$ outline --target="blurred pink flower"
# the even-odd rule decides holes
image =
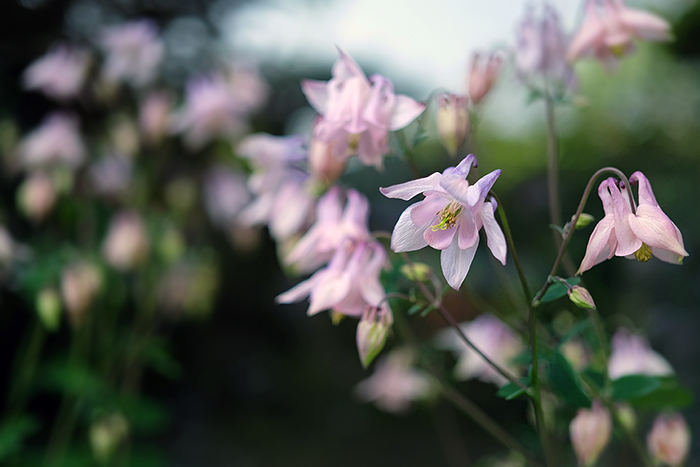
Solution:
[[[673,370],[670,364],[659,354],[652,350],[648,342],[644,337],[633,334],[626,330],[620,329],[615,334],[612,339],[612,349],[608,364],[608,372],[610,379],[614,380],[626,375],[637,374],[657,375],[661,376],[673,374]]]
[[[683,464],[689,452],[690,448],[691,438],[690,431],[686,422],[682,415],[678,413],[670,413],[657,416],[654,422],[653,427],[647,437],[647,444],[649,451],[656,461],[664,463],[670,466],[679,466]]]
[[[23,213],[35,223],[41,222],[52,209],[57,198],[57,193],[53,181],[50,176],[40,170],[31,174],[22,184],[18,191],[18,203]]]
[[[141,87],[149,83],[154,79],[164,53],[164,47],[158,35],[157,26],[150,20],[142,19],[107,28],[103,33],[101,39],[101,45],[106,54],[105,61],[103,65],[102,74],[107,81],[128,83],[136,87]]]
[[[227,73],[227,79],[233,94],[241,109],[246,112],[252,112],[257,110],[264,104],[268,97],[270,92],[270,88],[258,71],[254,66],[241,63],[234,63],[229,66]]]
[[[307,313],[310,317],[324,310],[330,310],[347,316],[360,317],[368,306],[379,306],[386,295],[384,289],[379,280],[380,273],[387,260],[386,254],[381,244],[375,241],[353,241],[348,239],[338,248],[327,266],[318,271],[308,279],[277,297],[277,303],[293,303],[309,295],[310,304]]]
[[[469,96],[475,106],[479,104],[489,92],[493,86],[497,78],[501,68],[503,60],[499,53],[495,53],[485,54],[477,52],[473,54],[469,76],[468,91]]]
[[[457,152],[464,142],[469,132],[470,126],[470,122],[467,96],[451,94],[442,94],[437,97],[438,106],[437,115],[437,127],[441,142],[451,156],[455,156]]]
[[[86,155],[86,151],[78,129],[78,121],[70,114],[57,112],[49,115],[45,118],[39,128],[35,129],[24,138],[19,145],[18,150],[21,165],[25,168],[31,170],[48,166],[59,165],[74,169],[82,163]]]
[[[483,314],[470,322],[461,324],[460,328],[479,350],[501,367],[514,374],[519,374],[519,368],[511,361],[524,350],[524,345],[517,335],[510,330],[502,321],[489,314]],[[437,346],[454,352],[459,359],[453,373],[458,380],[465,380],[476,378],[485,382],[491,382],[499,386],[505,385],[509,381],[498,372],[470,347],[465,344],[455,330],[451,328],[442,331],[437,337]]]
[[[171,125],[172,112],[173,108],[173,99],[171,95],[164,91],[157,91],[149,94],[141,104],[139,116],[139,125],[142,133],[149,142],[154,143],[160,141],[167,132]]]
[[[374,402],[377,408],[389,412],[400,413],[408,410],[412,401],[426,399],[430,397],[433,391],[433,384],[429,375],[412,367],[413,355],[409,349],[402,348],[394,351],[378,361],[372,376],[359,383],[355,388],[355,392],[360,399],[370,402]]]
[[[348,156],[356,154],[365,165],[373,165],[379,168],[383,167],[382,156],[388,152],[388,133],[406,126],[423,112],[425,105],[403,95],[395,95],[392,83],[381,75],[374,75],[368,80],[363,71],[351,57],[339,49],[340,57],[333,67],[331,80],[327,82],[311,80],[303,80],[302,85],[303,91],[311,105],[324,117],[318,125],[318,137],[324,141],[336,140],[343,141],[342,149]]]
[[[242,117],[244,112],[224,77],[218,74],[205,77],[199,77],[189,82],[187,86],[185,106],[173,118],[171,125],[172,132],[185,132],[185,142],[192,148],[197,149],[216,137],[228,138],[242,133],[246,128],[246,124]]]
[[[117,270],[124,271],[132,270],[142,263],[146,258],[150,246],[150,242],[141,216],[135,211],[122,211],[114,216],[111,220],[107,236],[103,244],[103,255],[108,263]]]
[[[632,255],[641,261],[648,261],[652,255],[663,261],[681,265],[683,257],[689,255],[684,248],[681,232],[659,207],[647,178],[640,172],[635,172],[629,179],[632,184],[639,183],[639,205],[633,215],[626,187],[619,188],[617,180],[610,178],[603,181],[599,187],[598,192],[603,204],[605,216],[596,226],[590,237],[585,255],[578,272],[579,274],[599,263],[614,256],[628,256]]]
[[[95,265],[83,261],[67,267],[62,271],[61,278],[61,294],[68,313],[71,324],[76,327],[82,324],[88,311],[100,289],[102,284],[102,277],[100,271]]]
[[[296,270],[302,273],[308,273],[313,271],[330,260],[336,251],[346,239],[357,241],[369,241],[371,236],[367,226],[369,211],[369,202],[363,195],[354,190],[348,190],[346,203],[344,209],[341,200],[341,190],[337,187],[333,187],[319,199],[316,208],[316,222],[298,242],[285,258],[285,263],[294,266]]]
[[[476,165],[476,158],[472,155],[467,155],[458,166],[446,169],[442,174],[437,172],[427,177],[380,189],[381,193],[388,197],[408,200],[421,193],[425,194],[425,199],[408,207],[401,215],[392,234],[391,247],[394,252],[402,252],[418,250],[428,245],[441,251],[441,266],[448,284],[456,290],[460,288],[468,272],[479,242],[479,230],[483,227],[487,236],[488,246],[495,257],[505,266],[507,248],[504,235],[494,216],[496,205],[495,201],[486,201],[487,194],[502,171],[496,170],[486,175],[471,186],[466,178],[472,165]]]
[[[595,400],[591,409],[579,409],[569,428],[571,441],[580,465],[587,466],[593,465],[607,445],[610,440],[612,429],[612,421],[609,411],[597,400]]]
[[[133,163],[130,157],[116,153],[105,156],[91,165],[89,171],[90,184],[96,193],[108,196],[117,196],[126,192],[130,185],[133,177]]]
[[[634,49],[633,39],[642,39],[652,41],[666,41],[671,39],[670,26],[664,19],[645,11],[629,8],[624,4],[623,0],[588,0],[586,4],[586,10],[583,23],[572,41],[567,53],[568,62],[573,62],[581,58],[592,56],[597,58],[607,68],[612,68],[622,56],[629,53]]]
[[[539,21],[535,19],[531,8],[527,9],[525,16],[518,28],[515,56],[516,68],[518,77],[529,86],[544,91],[553,88],[559,92],[574,88],[576,84],[575,76],[571,67],[566,58],[569,39],[562,29],[558,15],[555,9],[547,4],[543,5],[542,17]]]
[[[312,132],[312,137],[309,144],[308,157],[309,170],[313,179],[317,182],[324,186],[331,186],[342,175],[345,170],[347,163],[347,157],[345,153],[345,141],[342,140],[332,139],[325,141],[318,136],[320,125],[322,121],[322,117],[317,117]]]
[[[85,50],[67,44],[59,44],[52,47],[49,52],[32,63],[25,71],[23,75],[23,82],[25,89],[38,90],[50,97],[57,100],[68,100],[77,96],[83,86],[90,59],[89,53]]]
[[[251,196],[246,187],[246,181],[243,175],[224,166],[220,165],[208,170],[205,176],[203,187],[204,203],[207,212],[213,223],[223,228],[229,228],[237,222],[239,215],[243,209],[251,201]]]

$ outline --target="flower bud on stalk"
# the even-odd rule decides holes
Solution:
[[[148,253],[149,247],[149,242],[142,219],[138,213],[131,211],[127,211],[117,215],[112,219],[107,237],[103,245],[103,254],[108,263],[116,269],[124,271],[133,269],[137,266],[144,260]]]
[[[128,422],[124,416],[120,413],[114,413],[106,417],[101,418],[92,423],[89,433],[90,443],[94,454],[98,462],[103,465],[111,464],[109,463],[120,444],[125,441],[129,434],[129,427]]]
[[[501,56],[495,52],[487,56],[479,53],[474,53],[471,66],[469,77],[468,93],[474,105],[478,106],[481,101],[489,92],[498,76],[503,61]]]
[[[611,417],[607,409],[603,407],[599,400],[594,401],[592,409],[580,409],[570,425],[570,436],[572,444],[580,465],[587,466],[593,465],[610,440],[612,426]]]
[[[60,321],[61,305],[59,296],[54,288],[49,287],[42,290],[37,297],[36,307],[38,316],[43,325],[50,331],[54,331],[58,328]]]
[[[591,295],[584,287],[578,286],[572,286],[567,292],[570,300],[577,306],[581,308],[590,309],[597,309]]]
[[[393,323],[393,318],[390,308],[384,303],[377,307],[368,306],[364,312],[361,320],[358,325],[356,338],[359,355],[365,369],[380,352],[384,346],[389,330]]]
[[[452,94],[443,94],[438,97],[437,126],[442,144],[451,156],[455,156],[467,137],[470,127],[470,122],[468,108],[468,97]]]
[[[688,454],[690,446],[690,432],[683,416],[678,413],[661,414],[656,418],[652,429],[647,438],[647,443],[649,451],[656,460],[672,466],[677,466],[682,464]]]
[[[30,220],[36,223],[41,222],[51,210],[55,203],[57,195],[55,187],[51,177],[42,172],[36,172],[29,177],[22,185],[19,190],[17,200],[19,207]]]
[[[88,263],[79,263],[66,268],[63,272],[61,278],[61,293],[72,325],[76,327],[82,324],[88,311],[101,287],[102,279],[100,272],[95,265]]]

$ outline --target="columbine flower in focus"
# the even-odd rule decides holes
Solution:
[[[468,98],[464,96],[452,94],[442,94],[438,97],[437,126],[440,140],[451,156],[455,156],[457,152],[464,142],[469,132],[470,124],[468,105]]]
[[[285,258],[285,263],[292,265],[301,273],[308,273],[313,271],[330,260],[335,252],[346,239],[358,241],[365,241],[370,240],[370,233],[367,226],[369,211],[369,203],[365,196],[354,190],[347,190],[347,202],[344,208],[341,202],[341,190],[337,187],[333,187],[319,199],[316,209],[316,222],[298,242]]]
[[[590,410],[586,409],[579,409],[577,415],[572,421],[569,428],[571,441],[575,452],[580,464],[584,466],[590,466],[594,464],[610,440],[612,429],[612,422],[610,414],[597,399]]]
[[[570,63],[584,57],[595,57],[608,69],[612,68],[621,57],[629,53],[634,49],[633,39],[640,39],[652,41],[667,41],[671,39],[669,24],[662,18],[647,12],[627,7],[622,0],[587,0],[583,23],[572,41],[567,53],[567,58]]]
[[[386,294],[378,277],[387,260],[386,253],[382,245],[375,241],[365,241],[357,242],[347,239],[336,251],[327,266],[319,270],[308,279],[277,297],[277,303],[290,303],[298,301],[309,295],[310,306],[306,312],[310,317],[326,309],[347,316],[360,317],[368,306],[380,306]]]
[[[483,314],[470,322],[461,324],[460,328],[476,347],[490,359],[510,373],[517,374],[520,370],[511,361],[524,350],[523,342],[500,320],[490,314]],[[458,359],[454,372],[456,379],[465,380],[476,378],[485,382],[491,382],[499,386],[505,385],[509,381],[498,372],[477,353],[470,347],[465,344],[455,330],[450,328],[443,331],[437,336],[437,345],[441,348],[455,352]]]
[[[356,154],[365,165],[373,165],[379,168],[383,167],[382,156],[389,152],[388,139],[388,132],[403,128],[423,112],[425,105],[407,96],[394,94],[392,83],[381,75],[374,75],[368,80],[363,71],[352,58],[340,50],[340,57],[333,67],[331,80],[327,82],[311,80],[303,80],[302,89],[309,102],[324,118],[318,125],[318,137],[324,141],[336,140],[340,142],[339,150],[349,156]]]
[[[503,60],[499,53],[483,54],[477,52],[473,54],[469,76],[468,91],[469,96],[474,105],[478,106],[493,86],[498,76]]]
[[[678,466],[682,465],[689,452],[690,446],[690,432],[685,420],[681,414],[677,413],[661,414],[655,419],[653,427],[647,437],[647,444],[649,451],[656,461],[664,463],[670,466]]]
[[[616,332],[612,339],[611,353],[608,364],[608,371],[610,379],[614,380],[623,376],[633,374],[637,374],[656,375],[660,376],[673,374],[673,370],[670,364],[659,354],[652,350],[648,342],[644,337],[630,333],[629,331],[622,329]]]
[[[105,79],[110,82],[125,82],[137,87],[141,87],[151,82],[155,76],[164,52],[164,47],[158,36],[157,26],[151,20],[138,20],[115,26],[106,29],[101,38],[101,45],[106,54],[106,58],[102,72]]]
[[[599,263],[614,256],[628,256],[633,255],[640,261],[647,262],[652,255],[663,261],[681,265],[683,257],[689,255],[684,248],[681,232],[661,209],[655,198],[648,179],[640,172],[635,172],[629,179],[632,184],[639,182],[639,205],[633,215],[626,187],[620,187],[615,179],[611,178],[603,181],[599,187],[598,192],[603,204],[605,216],[596,226],[589,240],[585,255],[578,272],[579,274]]]
[[[387,197],[408,200],[420,193],[425,194],[425,199],[408,207],[401,215],[392,234],[391,247],[394,252],[404,252],[418,250],[428,245],[441,251],[441,264],[444,275],[449,285],[455,289],[459,289],[468,272],[479,242],[479,230],[483,227],[487,236],[488,246],[495,257],[505,266],[507,249],[504,235],[494,216],[496,205],[494,200],[486,201],[487,194],[500,174],[501,170],[496,170],[486,175],[471,186],[466,178],[472,165],[476,165],[476,157],[469,155],[456,167],[450,167],[441,174],[436,172],[427,177],[385,188],[379,190]]]
[[[82,163],[86,155],[86,151],[78,130],[78,122],[72,115],[64,113],[52,113],[45,118],[40,127],[34,130],[23,139],[18,147],[19,161],[22,166],[28,169],[33,169],[56,165],[75,168]]]
[[[23,82],[25,89],[34,90],[39,90],[49,97],[59,100],[68,100],[77,96],[83,85],[90,59],[89,52],[69,45],[60,44],[53,47],[48,53],[31,64],[25,71],[23,77]]]
[[[412,401],[425,399],[431,396],[433,385],[430,378],[427,374],[412,367],[413,356],[411,350],[403,348],[393,351],[377,363],[374,373],[371,377],[359,383],[355,388],[355,394],[364,401],[373,402],[379,409],[389,412],[400,413],[408,410]]]
[[[558,14],[551,5],[545,4],[543,8],[542,19],[538,22],[533,15],[532,10],[528,9],[518,28],[515,60],[518,77],[529,86],[544,92],[552,88],[558,92],[576,87],[576,82],[573,70],[566,59],[566,53],[569,41],[561,26]]]

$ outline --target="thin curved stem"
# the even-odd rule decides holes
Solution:
[[[600,169],[593,174],[586,187],[576,212],[571,221],[572,228],[569,229],[565,236],[556,259],[547,280],[542,288],[536,295],[532,303],[535,307],[538,306],[540,300],[551,284],[549,277],[555,276],[559,268],[567,246],[575,229],[575,226],[584,208],[594,183],[599,176],[607,172],[611,172],[618,176],[625,184],[630,201],[632,212],[634,215],[636,212],[636,206],[631,191],[630,184],[625,174],[618,169],[613,167],[606,167]]]
[[[525,389],[526,387],[517,377],[501,367],[488,357],[478,348],[474,344],[466,335],[458,324],[445,308],[441,301],[434,296],[422,282],[416,280],[416,283],[428,300],[434,305],[436,309],[445,321],[456,330],[461,339],[473,350],[483,358],[485,362],[495,369],[497,372],[519,387]],[[415,265],[406,252],[402,252],[403,259],[411,266]]]

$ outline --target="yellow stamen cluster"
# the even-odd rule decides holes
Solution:
[[[634,256],[641,262],[647,262],[651,259],[652,255],[652,253],[651,249],[647,244],[643,243],[642,242],[642,246],[634,253]]]
[[[440,217],[440,222],[437,224],[431,226],[431,231],[436,232],[439,230],[446,230],[455,227],[457,219],[459,216],[463,208],[461,205],[455,202],[450,202],[447,206],[440,211],[435,214]]]
[[[358,133],[352,133],[354,134],[349,134],[348,139],[348,150],[352,152],[354,152],[358,147],[360,138],[360,134]]]

